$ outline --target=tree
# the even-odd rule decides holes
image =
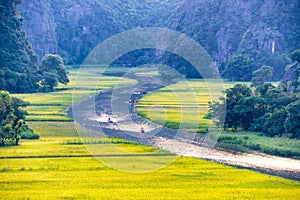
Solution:
[[[242,97],[234,108],[233,110],[240,124],[241,129],[248,131],[251,126],[255,120],[256,119],[263,116],[266,112],[268,109],[268,103],[266,99],[261,97],[252,95],[253,96],[246,97]]]
[[[296,67],[295,68],[295,80],[292,80],[292,83],[295,87],[295,91],[298,92],[300,91],[300,49],[293,51],[290,55],[291,60],[295,63]]]
[[[262,86],[268,81],[270,81],[273,75],[273,68],[269,66],[263,66],[257,70],[253,72],[253,74],[251,82],[251,87],[255,87]]]
[[[242,55],[237,55],[239,56],[234,56],[228,63],[225,67],[225,69],[224,73],[226,78],[229,78],[230,81],[250,81],[252,76],[252,71],[253,71],[255,66],[253,60],[249,57]]]
[[[14,97],[10,97],[9,93],[4,91],[0,91],[0,109],[1,107],[0,114],[0,146],[4,146],[5,145],[5,141],[15,141],[15,145],[18,145],[22,133],[28,131],[28,130],[32,131],[26,124],[24,121],[27,114],[28,113],[21,108],[25,107],[28,103]]]
[[[292,61],[292,62],[296,62],[300,63],[300,49],[298,49],[294,51],[290,54],[290,57]]]
[[[286,107],[287,113],[287,118],[286,118],[284,126],[285,130],[286,133],[290,134],[290,137],[295,138],[300,138],[300,100],[297,101],[290,104]]]
[[[66,85],[69,81],[67,74],[67,71],[62,59],[59,55],[48,54],[43,57],[42,62],[39,67],[39,71],[41,75],[41,79],[39,82],[39,84],[43,91],[53,91],[55,86],[57,86],[59,82]]]
[[[261,121],[261,127],[259,130],[263,132],[268,136],[274,137],[275,136],[281,136],[285,133],[285,129],[283,125],[285,122],[287,115],[287,113],[285,109],[281,108],[277,109],[277,108],[271,113],[267,113],[260,119]]]
[[[246,120],[241,118],[244,114],[240,112],[239,108],[237,107],[241,101],[244,101],[243,98],[252,96],[252,92],[251,89],[244,84],[237,84],[232,88],[226,89],[225,93],[226,97],[221,97],[219,102],[215,102],[210,105],[210,109],[213,117],[214,116],[215,116],[215,120],[213,120],[219,124],[223,122],[225,109],[224,109],[226,106],[226,112],[224,124],[223,126],[225,130],[227,129],[231,129],[235,131],[239,128],[243,128],[243,121]]]

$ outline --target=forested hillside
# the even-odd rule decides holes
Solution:
[[[22,2],[21,1],[13,0],[1,0],[0,3],[0,57],[0,64],[1,68],[0,73],[0,89],[8,89],[12,92],[30,92],[35,87],[34,74],[33,74],[36,70],[37,61],[32,50],[30,45],[26,39],[25,31],[22,26],[23,20],[22,18],[16,10],[16,5]]]
[[[283,76],[285,67],[289,60],[286,55],[292,51],[300,47],[300,18],[299,1],[295,0],[255,0],[251,1],[243,0],[209,0],[205,1],[199,0],[188,0],[184,5],[175,12],[169,20],[169,27],[187,34],[197,40],[211,55],[217,62],[224,76],[232,80],[251,80],[252,71],[256,70],[263,65],[268,65],[274,67],[274,78],[278,80]]]
[[[279,80],[284,76],[285,67],[292,62],[287,55],[300,46],[300,17],[299,2],[295,0],[271,0],[267,1],[257,0],[253,1],[237,0],[222,1],[218,0],[210,0],[206,1],[192,0],[183,2],[184,0],[170,1],[130,0],[125,3],[121,1],[95,0],[84,1],[80,0],[46,0],[42,2],[31,0],[24,0],[19,8],[21,16],[15,10],[15,6],[22,1],[1,1],[2,16],[1,25],[2,43],[7,45],[1,46],[3,59],[10,60],[4,63],[1,77],[5,76],[3,71],[7,71],[5,80],[10,80],[2,84],[15,84],[19,79],[30,78],[29,71],[34,71],[36,61],[22,27],[23,18],[24,16],[24,26],[31,44],[40,61],[46,53],[59,53],[67,64],[80,64],[92,49],[103,40],[117,33],[137,27],[159,26],[174,29],[190,36],[199,42],[210,54],[217,64],[223,76],[230,80],[247,81],[251,80],[253,72],[263,65],[273,66],[274,70],[272,80]],[[181,69],[183,65],[188,65],[178,58],[166,56],[162,58],[155,58],[155,54],[143,50],[118,60],[118,64],[125,62],[135,65],[144,63],[139,61],[163,62],[176,68]],[[9,79],[9,70],[18,71],[18,78]],[[30,88],[33,82],[28,80],[22,87]],[[198,77],[191,72],[184,73],[188,77]],[[12,67],[11,62],[18,62],[20,67]],[[26,89],[16,88],[11,91],[22,91]],[[16,44],[8,42],[13,40]]]
[[[273,79],[278,80],[283,77],[285,66],[291,62],[287,55],[300,46],[300,17],[299,2],[295,0],[271,0],[267,1],[257,0],[252,1],[240,0],[223,1],[219,0],[182,0],[170,1],[133,0],[125,1],[91,0],[86,1],[78,0],[46,0],[42,2],[31,0],[25,0],[19,9],[24,19],[24,25],[33,48],[40,59],[46,53],[60,53],[67,64],[80,64],[88,53],[100,42],[114,34],[137,27],[159,26],[166,27],[182,32],[198,41],[211,55],[216,62],[223,76],[231,80],[251,81],[252,72],[263,65],[268,65],[274,67],[274,74]],[[138,59],[144,53],[136,53],[130,62]],[[180,67],[178,63],[175,67]]]
[[[121,1],[99,0],[46,0],[42,3],[34,0],[24,0],[22,5],[18,8],[24,18],[24,25],[29,39],[32,44],[34,50],[40,58],[46,53],[56,53],[58,49],[67,64],[76,64],[81,63],[90,51],[99,43],[111,36],[117,33],[134,28],[140,27],[165,26],[167,20],[171,13],[183,0],[168,0],[164,1],[154,0],[129,0],[125,2]]]

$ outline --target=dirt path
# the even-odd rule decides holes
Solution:
[[[261,153],[235,153],[229,152],[219,149],[213,149],[207,153],[207,148],[196,145],[176,140],[159,137],[155,137],[149,144],[163,149],[168,150],[179,155],[195,157],[205,159],[224,164],[237,167],[246,168],[261,172],[279,176],[296,180],[300,180],[300,161],[298,160],[269,155]]]
[[[177,131],[163,127],[142,118],[133,113],[128,114],[127,103],[122,96],[132,92],[130,88],[120,88],[117,97],[114,94],[116,89],[100,93],[94,98],[87,99],[74,107],[80,113],[80,117],[75,121],[82,126],[91,130],[99,131],[99,125],[106,136],[119,137],[136,141],[140,143],[149,145],[164,149],[182,156],[188,156],[210,160],[215,162],[237,167],[249,169],[300,181],[300,160],[267,155],[262,153],[236,153],[230,152],[220,149],[209,149],[205,147],[205,144],[195,142],[196,138],[178,138]],[[153,84],[143,85],[143,89],[149,90],[155,90],[161,87],[161,85],[153,83],[150,79],[145,81]],[[126,106],[125,111],[114,113],[112,99],[117,105]],[[144,128],[146,132],[153,132],[153,134],[143,136],[140,132],[140,127]],[[107,119],[109,116],[118,123],[108,126]],[[91,106],[94,100],[96,101],[95,108]],[[96,109],[96,115],[91,114],[93,109]],[[67,112],[72,115],[72,108]]]

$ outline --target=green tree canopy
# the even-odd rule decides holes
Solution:
[[[28,113],[24,110],[22,108],[29,104],[28,103],[23,101],[23,100],[13,97],[10,96],[8,92],[4,91],[0,91],[0,146],[4,146],[6,141],[14,141],[17,146],[22,133],[28,131],[32,131],[26,124],[24,121],[27,114]]]
[[[62,59],[59,55],[48,54],[43,57],[42,62],[39,67],[39,72],[41,75],[41,79],[38,84],[42,87],[43,91],[51,91],[55,88],[54,87],[58,85],[58,83],[67,84],[69,81],[66,68]]]
[[[253,74],[251,82],[251,86],[254,87],[260,86],[264,85],[267,81],[270,81],[273,75],[273,68],[269,66],[263,66],[259,69],[254,71]]]
[[[290,55],[291,60],[294,62],[298,62],[299,64],[300,60],[300,49],[296,49],[298,50],[293,51]]]
[[[255,66],[253,60],[249,57],[242,55],[237,55],[239,56],[234,56],[228,63],[225,68],[225,69],[224,73],[226,78],[227,78],[231,81],[250,81],[252,77],[252,71],[253,71]]]
[[[285,129],[288,134],[293,138],[300,138],[300,102],[299,100],[297,101],[292,103],[287,106],[287,117],[284,124]]]
[[[220,102],[216,102],[212,104],[211,103],[211,108],[212,116],[216,116],[214,120],[220,125],[223,124],[224,129],[231,129],[235,131],[239,128],[244,128],[243,126],[243,122],[247,120],[246,112],[250,112],[245,110],[241,110],[240,106],[239,108],[240,102],[248,103],[251,101],[246,102],[245,98],[250,97],[251,97],[252,93],[251,89],[244,84],[237,84],[232,88],[226,89],[225,93],[225,97],[220,98]],[[225,121],[223,121],[224,116],[225,106],[226,108]]]

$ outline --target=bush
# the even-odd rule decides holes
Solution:
[[[21,139],[24,139],[27,140],[25,139],[30,140],[37,140],[41,137],[39,135],[31,131],[27,131],[22,133],[21,134]]]
[[[216,147],[223,149],[227,149],[226,150],[237,152],[248,153],[251,151],[246,147],[244,146],[239,144],[223,143],[218,143],[217,142]]]
[[[165,124],[165,126],[170,127],[168,128],[176,129],[180,128],[180,123],[176,122],[172,122],[166,121]]]

